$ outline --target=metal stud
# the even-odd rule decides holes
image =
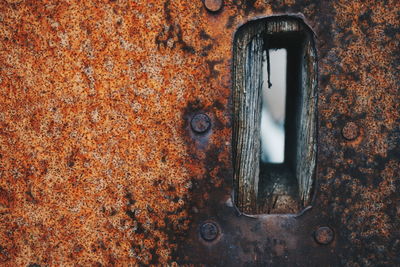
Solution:
[[[346,123],[342,130],[342,134],[345,139],[350,141],[353,140],[357,138],[359,134],[359,129],[357,125],[353,122],[350,122]]]
[[[219,231],[218,227],[215,223],[211,222],[204,222],[200,227],[200,236],[206,241],[212,241],[216,239],[219,233]]]
[[[209,12],[217,12],[222,8],[223,4],[223,0],[204,0],[204,4],[206,8]]]
[[[201,113],[200,114],[196,114],[191,120],[190,124],[193,131],[198,134],[203,134],[207,132],[210,129],[211,125],[211,121],[209,117],[205,114]]]
[[[332,242],[334,237],[334,233],[332,229],[328,227],[324,226],[325,227],[320,227],[315,231],[314,236],[316,242],[323,245],[326,245]]]

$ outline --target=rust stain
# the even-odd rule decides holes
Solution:
[[[351,266],[390,265],[397,262],[400,249],[399,223],[399,121],[398,67],[399,63],[399,4],[395,1],[224,1],[224,7],[217,13],[208,12],[201,1],[48,1],[18,0],[0,2],[0,238],[0,264],[6,266],[39,266],[76,265],[91,266],[206,264],[262,264],[278,266],[314,262]],[[301,13],[316,33],[319,56],[319,144],[316,194],[312,209],[297,217],[283,215],[274,217],[246,218],[237,214],[231,200],[232,180],[231,145],[231,83],[232,37],[240,25],[257,17]],[[198,231],[201,222],[213,220],[221,227],[221,236],[216,243],[201,242]],[[190,131],[190,118],[201,111],[210,117],[212,127],[206,135],[197,136]],[[320,248],[311,236],[319,225],[328,225],[335,233],[335,241],[327,247]],[[352,142],[344,140],[341,131],[348,121],[356,122],[362,133]]]

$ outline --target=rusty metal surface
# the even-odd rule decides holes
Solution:
[[[0,8],[0,266],[50,266],[67,265],[86,266],[192,264],[236,266],[240,265],[307,266],[400,266],[399,130],[399,1],[225,1],[221,10],[213,13],[206,10],[202,1],[64,1],[3,0]],[[251,218],[239,215],[232,203],[231,120],[231,69],[233,36],[238,27],[249,20],[275,14],[298,14],[302,14],[316,34],[319,57],[319,100],[317,178],[316,192],[312,207],[299,216],[273,215]],[[198,113],[208,114],[212,127],[205,133],[199,134],[191,130],[190,121]],[[334,235],[333,241],[325,246],[315,242],[314,233],[320,227],[330,227]],[[215,238],[202,239],[200,232],[205,223],[213,223],[218,230]],[[354,138],[345,139],[343,127],[349,122],[355,123],[359,130]],[[206,237],[216,232],[208,227]]]

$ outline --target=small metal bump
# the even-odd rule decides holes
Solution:
[[[218,237],[219,233],[219,229],[217,225],[215,223],[211,222],[206,222],[200,226],[200,235],[205,241],[209,241],[209,242],[214,240]]]
[[[350,141],[356,139],[359,135],[359,127],[353,122],[350,122],[346,123],[342,130],[342,134],[345,139]]]
[[[332,229],[328,227],[324,226],[325,227],[320,227],[315,231],[314,236],[315,241],[320,244],[325,245],[326,245],[332,242],[334,238],[334,233]]]
[[[192,118],[190,123],[191,127],[191,128],[195,133],[202,134],[207,132],[211,127],[211,121],[209,117],[205,114],[204,114],[200,113],[202,114],[197,114]]]
[[[217,12],[222,8],[223,4],[223,0],[204,0],[204,4],[206,8],[209,12]]]

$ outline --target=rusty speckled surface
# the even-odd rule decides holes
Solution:
[[[0,7],[0,266],[56,265],[85,266],[158,265],[173,264],[307,266],[400,266],[400,188],[399,41],[400,5],[398,1],[296,1],[224,1],[224,6],[218,13],[208,13],[201,1],[60,1],[2,0]],[[313,207],[300,215],[271,215],[254,218],[239,215],[232,205],[231,194],[232,186],[231,137],[232,106],[231,69],[233,36],[238,27],[248,21],[270,14],[301,14],[316,34],[319,57],[319,78],[317,186]],[[199,135],[190,130],[190,119],[197,113],[207,113],[213,125],[207,134]],[[197,230],[204,221],[214,221],[220,229],[220,236],[211,242],[202,241]],[[335,237],[332,243],[321,246],[314,241],[313,233],[320,226],[331,226]],[[342,130],[348,121],[358,124],[360,134],[353,140],[343,139]]]

